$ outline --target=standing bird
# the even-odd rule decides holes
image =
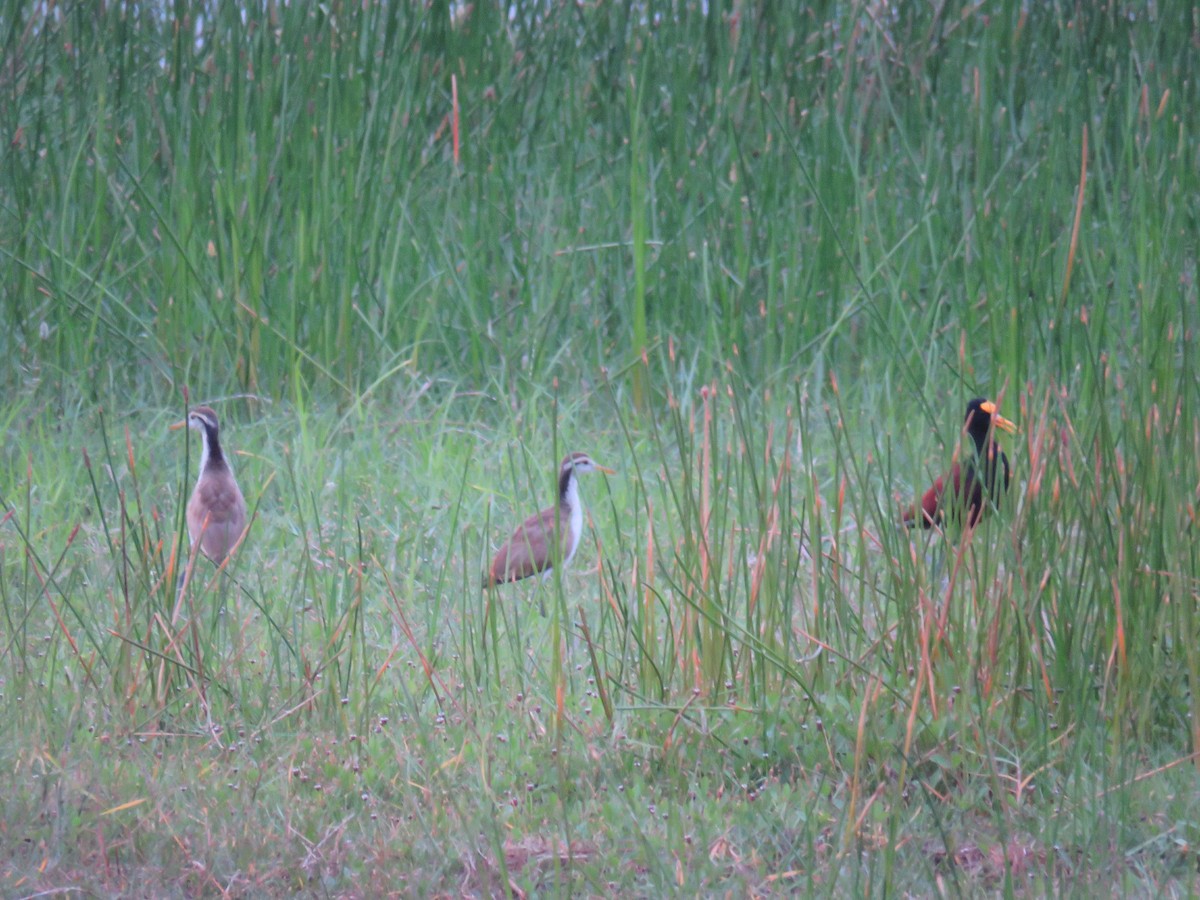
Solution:
[[[186,426],[199,432],[202,438],[202,450],[198,479],[187,506],[186,519],[193,552],[197,545],[216,565],[222,563],[241,537],[246,523],[246,504],[219,441],[219,425],[216,413],[208,406],[197,406],[190,411],[186,421],[170,426],[174,430]]]
[[[557,557],[565,568],[576,552],[583,529],[583,511],[578,492],[578,475],[596,471],[614,475],[614,470],[596,464],[587,453],[576,452],[567,455],[561,463],[558,481],[559,503],[528,518],[498,551],[483,578],[483,586],[487,588],[506,582],[516,581],[540,573],[548,574]],[[557,536],[560,550],[556,553],[551,542]]]
[[[994,428],[1016,434],[1017,425],[999,415],[996,404],[978,397],[968,403],[965,419],[965,432],[971,439],[971,447],[966,451],[970,457],[963,463],[954,463],[948,477],[939,477],[931,488],[925,492],[918,507],[914,505],[903,512],[903,523],[909,527],[920,526],[927,529],[940,524],[947,518],[956,522],[965,522],[968,528],[973,528],[983,516],[988,506],[995,504],[1008,489],[1010,478],[1009,462],[994,437]]]

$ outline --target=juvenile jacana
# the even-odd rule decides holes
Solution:
[[[186,517],[192,549],[198,544],[202,552],[217,564],[222,562],[240,538],[246,524],[246,505],[231,468],[219,442],[219,423],[216,413],[208,406],[198,406],[191,409],[185,422],[176,423],[170,427],[176,429],[186,426],[199,432],[203,438],[198,479],[187,506]]]
[[[583,530],[583,511],[578,490],[578,475],[591,472],[614,474],[613,470],[595,463],[587,453],[577,452],[566,455],[561,464],[558,479],[558,503],[525,520],[496,554],[482,581],[485,588],[502,583],[520,580],[538,573],[548,574],[557,557],[565,568],[576,552]],[[552,542],[558,528],[559,551],[555,553]]]
[[[918,506],[909,507],[903,514],[903,523],[910,527],[918,526],[928,529],[948,519],[965,523],[968,528],[974,528],[990,505],[994,505],[1008,489],[1010,478],[1009,462],[993,436],[996,428],[1012,434],[1017,431],[1015,424],[1000,415],[994,402],[977,397],[967,405],[964,430],[971,440],[965,452],[968,458],[962,463],[955,462],[948,476],[939,477],[931,488],[925,492]]]

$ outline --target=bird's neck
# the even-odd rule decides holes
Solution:
[[[200,465],[201,477],[206,472],[214,470],[231,470],[225,457],[219,442],[218,436],[206,427],[201,430],[202,446]]]
[[[977,455],[981,457],[986,456],[990,444],[994,444],[994,440],[991,440],[989,432],[985,431],[981,433],[968,432]]]
[[[999,455],[1000,449],[998,444],[994,439],[990,439],[990,435],[974,436],[974,446],[976,458],[985,465],[992,465]]]
[[[579,500],[577,475],[573,469],[566,469],[560,477],[559,506],[559,519],[558,528],[562,529],[563,549],[563,561],[564,565],[572,558],[577,548],[582,531],[583,523],[582,505]]]
[[[567,467],[560,473],[559,486],[559,504],[565,510],[574,510],[579,508],[578,481],[577,475],[573,468]]]

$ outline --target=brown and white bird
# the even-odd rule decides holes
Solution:
[[[578,475],[591,472],[615,474],[613,470],[597,464],[587,453],[577,452],[566,455],[561,464],[558,479],[558,503],[530,517],[522,523],[496,554],[483,578],[484,588],[525,578],[540,573],[548,574],[557,558],[565,568],[576,552],[583,530],[583,511],[578,490]],[[559,550],[555,552],[553,543],[558,527]]]
[[[197,406],[190,410],[186,421],[170,426],[174,430],[186,426],[199,432],[203,438],[198,479],[187,506],[186,519],[193,552],[198,543],[201,551],[219,566],[241,537],[246,523],[246,504],[219,440],[219,425],[216,413],[208,406]]]
[[[919,505],[911,506],[902,513],[903,524],[912,527],[919,525],[927,530],[947,519],[974,528],[988,508],[997,504],[1009,487],[1010,473],[1008,459],[994,438],[995,429],[1016,434],[1017,426],[1000,415],[995,402],[978,398],[970,401],[966,411],[964,430],[971,440],[964,452],[968,458],[962,463],[955,462],[948,476],[940,477],[924,494]]]

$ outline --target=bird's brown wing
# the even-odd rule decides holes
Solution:
[[[199,540],[204,553],[216,562],[220,563],[237,542],[245,528],[246,510],[244,499],[235,484],[217,481],[201,483],[194,492],[188,506],[189,533],[193,543]]]
[[[911,506],[902,513],[903,523],[910,527],[918,525],[926,529],[942,524],[948,517],[955,524],[964,520],[967,526],[973,528],[983,516],[989,501],[985,494],[985,486],[973,465],[963,466],[955,462],[948,477],[939,477],[931,488],[925,492],[919,505]]]
[[[960,495],[962,474],[961,465],[954,463],[949,478],[939,477],[932,486],[923,495],[919,506],[912,506],[905,510],[902,517],[904,524],[911,527],[919,525],[926,530],[943,521],[945,510],[944,502],[947,489],[947,479],[950,483],[950,496],[952,504]]]
[[[554,531],[555,508],[551,507],[527,519],[512,535],[496,554],[485,577],[485,586],[520,580],[538,573],[550,567],[551,563],[546,552],[546,537]]]

